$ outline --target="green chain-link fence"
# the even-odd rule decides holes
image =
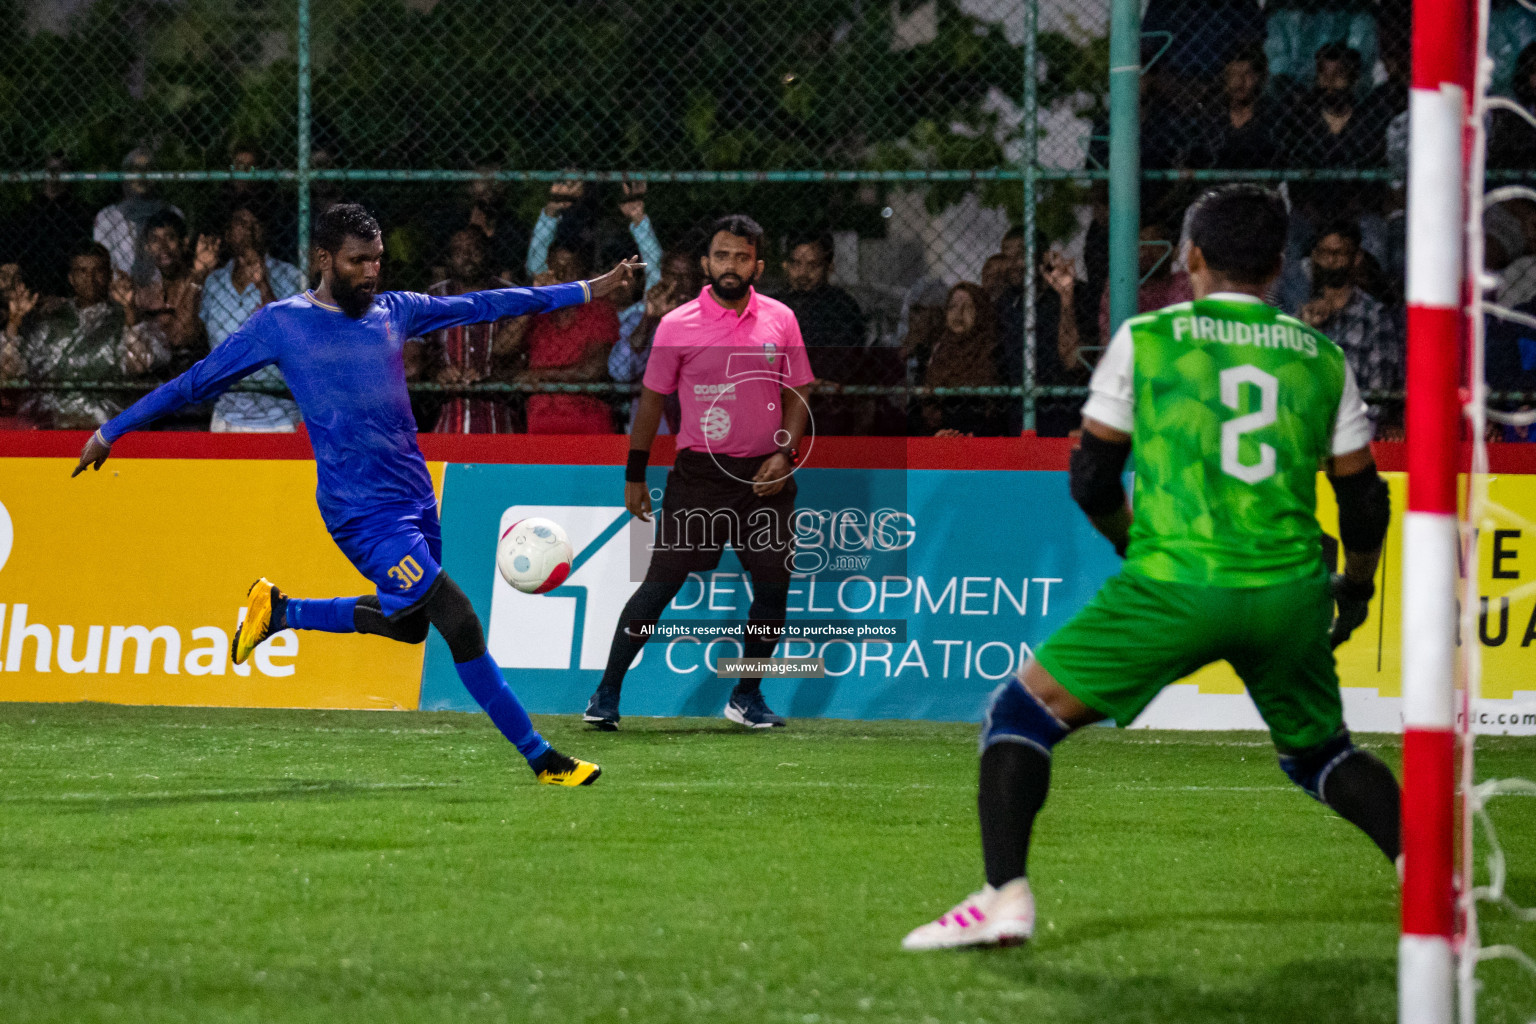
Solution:
[[[821,380],[817,428],[824,433],[1062,433],[1074,426],[1088,374],[1113,320],[1142,305],[1188,297],[1177,253],[1185,207],[1211,180],[1283,181],[1296,212],[1294,237],[1274,299],[1345,343],[1391,430],[1402,370],[1402,159],[1406,137],[1407,5],[1268,0],[1128,0],[1119,119],[1110,119],[1112,0],[585,0],[539,5],[470,0],[0,0],[7,49],[0,53],[0,285],[11,315],[0,349],[1,413],[12,425],[87,426],[216,345],[264,302],[303,289],[312,216],[337,200],[363,201],[385,226],[387,288],[454,290],[566,277],[644,248],[659,267],[599,342],[615,349],[586,382],[552,385],[527,372],[528,355],[559,335],[560,324],[510,323],[423,340],[407,352],[422,429],[533,430],[523,399],[531,390],[588,390],[612,406],[602,426],[622,430],[652,319],[697,288],[696,257],[714,216],[744,210],[767,228],[765,290],[795,305]],[[176,426],[275,427],[296,418],[274,371]],[[1494,53],[1507,89],[1536,102],[1535,15],[1500,3]],[[1536,252],[1536,216],[1504,230],[1510,263]],[[1536,141],[1499,150],[1508,175],[1536,167]],[[1140,160],[1111,166],[1112,133]]]

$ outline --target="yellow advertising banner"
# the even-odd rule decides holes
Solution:
[[[1478,525],[1477,545],[1480,607],[1475,610],[1482,665],[1480,685],[1475,689],[1477,726],[1488,731],[1536,732],[1536,524],[1536,475],[1492,474],[1486,477],[1485,517]],[[1401,698],[1401,611],[1402,531],[1406,499],[1406,474],[1384,473],[1392,491],[1392,520],[1377,577],[1377,597],[1371,602],[1370,617],[1337,652],[1338,671],[1346,698],[1374,728],[1388,724],[1383,716],[1398,716],[1396,702],[1380,702],[1380,714],[1370,714],[1377,698]],[[1217,663],[1187,679],[1203,694],[1241,694],[1242,685],[1226,663]],[[1318,484],[1319,518],[1327,532],[1337,537],[1337,509],[1331,488],[1321,476]]]
[[[371,593],[372,587],[331,543],[314,504],[315,466],[307,460],[113,459],[102,471],[69,478],[74,459],[0,458],[0,701],[99,701],[136,704],[336,708],[417,708],[420,698],[424,649],[369,636],[284,632],[261,647],[246,666],[231,665],[228,640],[251,581],[265,574],[293,595],[321,597]],[[1536,475],[1490,475],[1477,547],[1481,597],[1474,628],[1484,664],[1474,714],[1481,731],[1536,732]],[[1392,517],[1369,619],[1337,653],[1350,726],[1368,730],[1392,730],[1400,724],[1401,579],[1405,477],[1391,472]],[[1249,728],[1261,725],[1231,668],[1220,662],[1171,687],[1139,724],[1175,728]],[[1319,515],[1325,529],[1337,536],[1337,512],[1330,487],[1319,478]],[[435,485],[442,494],[444,463],[430,463]]]
[[[1536,522],[1536,476],[1507,474],[1487,476],[1487,488],[1477,540],[1480,607],[1475,609],[1482,664],[1481,698],[1536,700]],[[1483,722],[1488,725],[1513,723]]]
[[[0,701],[89,701],[170,705],[388,709],[417,707],[424,649],[370,636],[287,631],[272,638],[243,666],[229,662],[230,635],[252,580],[264,575],[294,595],[321,597],[367,594],[374,590],[331,542],[315,505],[316,466],[301,460],[113,460],[72,480],[73,459],[0,458]],[[441,494],[442,463],[430,464],[435,485]]]

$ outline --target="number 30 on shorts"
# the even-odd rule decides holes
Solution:
[[[391,578],[398,581],[400,589],[407,590],[424,577],[424,571],[417,561],[411,556],[407,555],[398,563],[389,569],[387,575]]]

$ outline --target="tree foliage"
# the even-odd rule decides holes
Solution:
[[[999,28],[962,13],[956,0],[941,0],[936,37],[920,45],[896,45],[890,4],[865,0],[574,0],[559,4],[510,3],[502,0],[326,0],[312,4],[312,139],[323,165],[359,169],[459,169],[487,165],[520,169],[691,170],[989,169],[1006,165],[1006,145],[1020,131],[981,111],[990,92],[1021,101],[1023,58]],[[80,9],[63,33],[27,30],[22,0],[0,0],[0,30],[12,43],[0,57],[0,150],[12,169],[38,168],[56,150],[76,169],[115,169],[134,145],[152,143],[164,169],[223,168],[235,142],[258,143],[269,167],[292,167],[296,154],[296,7],[292,0],[99,0]],[[787,222],[878,229],[879,190],[830,183],[813,187],[735,186],[740,202],[769,198]],[[1059,36],[1041,37],[1041,104],[1081,91],[1102,93],[1105,67],[1102,46],[1082,48]],[[669,189],[674,202],[707,206],[719,189]],[[986,198],[1018,210],[1022,199],[1016,183],[989,187]],[[971,185],[933,186],[930,205],[943,206]]]

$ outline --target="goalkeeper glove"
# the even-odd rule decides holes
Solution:
[[[1358,582],[1340,574],[1332,574],[1331,579],[1331,590],[1337,609],[1330,636],[1331,647],[1336,648],[1350,637],[1354,630],[1364,623],[1368,616],[1369,602],[1374,595],[1375,587],[1372,581]]]

